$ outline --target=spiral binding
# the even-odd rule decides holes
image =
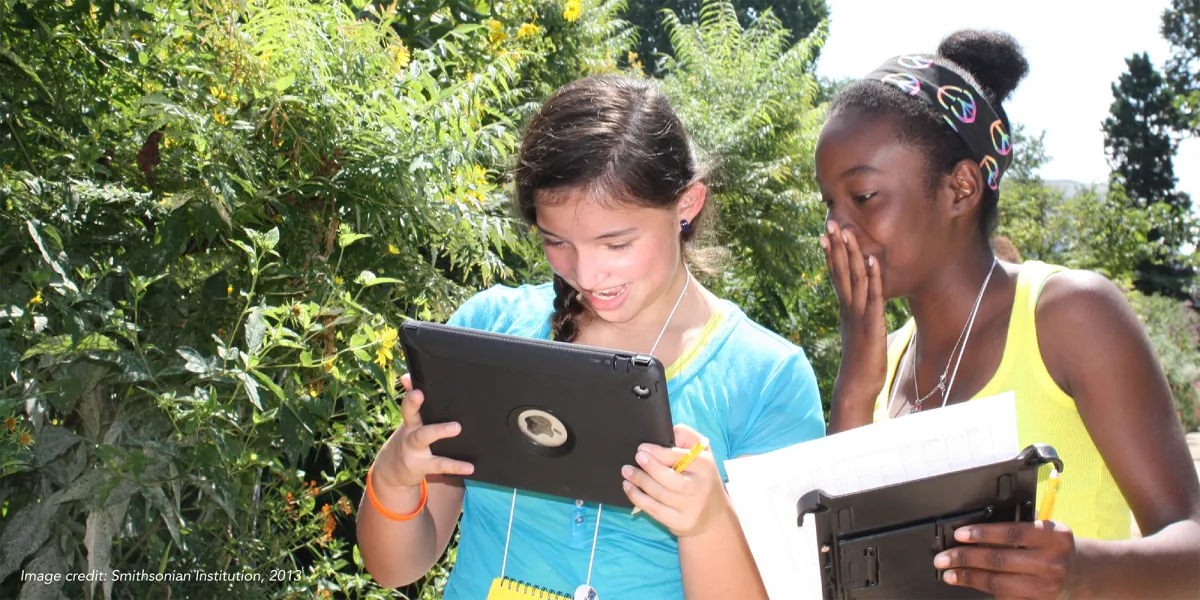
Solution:
[[[511,593],[513,597],[534,598],[541,600],[572,600],[572,596],[549,588],[538,586],[521,581],[505,577],[494,582],[493,589],[501,589],[506,592]],[[507,593],[504,597],[508,597]]]

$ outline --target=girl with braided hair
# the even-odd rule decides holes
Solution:
[[[762,453],[824,435],[824,419],[812,368],[802,349],[750,320],[737,306],[708,292],[690,273],[688,256],[708,201],[706,181],[683,127],[664,95],[647,81],[605,75],[576,81],[553,94],[527,125],[515,170],[515,197],[520,213],[540,233],[554,282],[516,287],[497,286],[472,297],[453,315],[450,324],[496,332],[653,354],[666,366],[676,449],[645,445],[622,471],[626,493],[640,513],[463,480],[471,465],[431,455],[429,443],[459,434],[456,423],[422,426],[417,408],[425,399],[405,375],[404,423],[382,447],[372,468],[375,496],[386,511],[414,515],[401,522],[389,518],[372,503],[364,502],[359,518],[359,542],[367,568],[382,585],[402,585],[424,576],[444,551],[461,512],[461,540],[445,598],[479,600],[502,573],[540,588],[564,591],[583,589],[576,597],[590,597],[630,599],[766,597],[724,485],[724,459]],[[681,473],[671,470],[674,462],[699,440],[707,440],[709,449]]]

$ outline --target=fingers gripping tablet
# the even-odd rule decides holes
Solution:
[[[400,338],[414,386],[426,396],[419,412],[423,423],[459,422],[462,428],[460,435],[435,441],[430,447],[435,455],[473,463],[476,468],[470,478],[503,486],[613,505],[632,506],[622,488],[621,467],[634,458],[639,444],[648,443],[671,447],[674,438],[664,366],[652,356],[508,335],[411,320],[402,326]]]

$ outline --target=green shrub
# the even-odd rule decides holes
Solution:
[[[442,38],[420,45],[397,34],[395,5],[366,7],[292,0],[145,1],[96,4],[0,1],[0,203],[0,507],[0,597],[57,597],[172,596],[302,597],[340,593],[363,598],[389,595],[370,583],[354,546],[353,523],[365,467],[399,420],[395,380],[403,368],[394,352],[396,328],[404,318],[443,319],[468,295],[491,284],[543,277],[546,268],[524,225],[508,217],[500,182],[519,135],[516,116],[546,88],[537,71],[543,43],[561,49],[556,76],[567,79],[615,65],[607,36],[622,31],[612,18],[620,4],[583,2],[580,16],[498,39],[487,23],[457,22]],[[110,571],[193,574],[191,582],[21,583],[20,573]],[[557,1],[504,2],[502,19],[564,11]],[[409,594],[437,598],[445,579],[443,564]],[[193,570],[261,579],[220,583],[196,580]],[[457,19],[449,3],[429,15],[439,22]]]
[[[1161,296],[1145,295],[1132,290],[1127,296],[1143,323],[1167,377],[1181,423],[1186,431],[1200,430],[1200,317],[1189,303]]]

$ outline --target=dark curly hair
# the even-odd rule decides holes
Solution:
[[[934,108],[907,95],[894,86],[874,80],[859,80],[849,85],[836,95],[831,105],[831,116],[841,113],[896,116],[902,142],[919,145],[926,158],[926,181],[930,189],[934,188],[941,177],[951,172],[960,161],[974,157],[964,140],[948,126]],[[1007,118],[1002,106],[1028,72],[1029,65],[1018,42],[1008,34],[994,31],[960,30],[943,39],[933,60],[940,65],[955,71],[982,93],[1003,118]],[[980,224],[982,233],[988,237],[997,225],[999,192],[985,187],[982,198]]]
[[[664,94],[650,81],[607,75],[580,79],[557,90],[531,119],[521,144],[514,175],[517,205],[522,218],[531,224],[536,224],[536,200],[549,203],[566,196],[548,193],[534,199],[537,191],[577,189],[600,192],[593,197],[612,199],[632,205],[661,208],[672,207],[689,187],[706,176],[695,157],[688,135]],[[572,342],[578,334],[577,318],[586,309],[576,290],[557,274],[554,279],[555,301],[551,324],[555,340]],[[681,243],[691,242],[698,233],[697,223],[681,236]]]

